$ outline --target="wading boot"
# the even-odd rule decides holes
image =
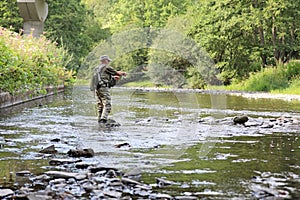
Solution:
[[[106,124],[107,122],[107,120],[105,119],[100,119],[98,122],[101,124]]]

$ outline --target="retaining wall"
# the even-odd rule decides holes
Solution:
[[[55,87],[47,87],[46,90],[47,91],[46,94],[34,95],[33,94],[35,93],[31,92],[27,92],[27,93],[14,96],[10,95],[8,92],[4,92],[0,93],[0,109],[9,107],[24,103],[30,101],[38,99],[52,95],[57,94],[55,93],[60,93],[64,91],[64,87],[62,84],[61,86]]]

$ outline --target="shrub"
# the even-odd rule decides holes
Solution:
[[[73,71],[67,71],[66,67],[71,58],[64,49],[56,47],[56,44],[49,41],[43,35],[39,38],[35,38],[31,35],[27,36],[20,36],[22,35],[0,27],[0,90],[14,94],[23,93],[27,91],[44,91],[46,86],[55,86],[63,84],[67,81],[72,80]]]

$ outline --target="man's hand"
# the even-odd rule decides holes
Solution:
[[[126,76],[126,72],[121,71],[117,71],[119,76]]]
[[[116,80],[118,80],[122,77],[118,76],[114,76],[112,77]]]

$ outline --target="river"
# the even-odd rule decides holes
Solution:
[[[121,127],[104,128],[98,125],[96,116],[95,99],[92,93],[84,86],[76,86],[73,90],[53,97],[33,102],[25,108],[21,106],[6,109],[1,111],[0,124],[0,186],[8,186],[13,183],[9,179],[10,173],[26,170],[39,174],[50,168],[48,163],[52,156],[39,153],[40,150],[53,144],[58,152],[56,157],[66,157],[67,150],[77,148],[92,148],[95,152],[95,158],[83,158],[87,162],[96,162],[106,166],[112,166],[125,171],[136,168],[143,171],[142,181],[148,184],[155,184],[155,178],[161,178],[174,182],[171,186],[156,189],[160,191],[172,195],[182,194],[187,195],[193,194],[201,198],[216,199],[227,199],[238,198],[243,199],[260,198],[264,195],[293,199],[300,199],[300,122],[300,101],[286,101],[278,99],[257,99],[214,93],[198,93],[179,91],[152,91],[139,89],[121,88],[112,88],[112,102],[113,106],[111,117],[121,124]],[[235,125],[231,122],[233,117],[239,115],[246,115],[250,118],[247,126]],[[266,122],[273,123],[272,127],[263,126]],[[282,124],[275,124],[281,118],[285,120]],[[123,146],[117,149],[117,145]]]

